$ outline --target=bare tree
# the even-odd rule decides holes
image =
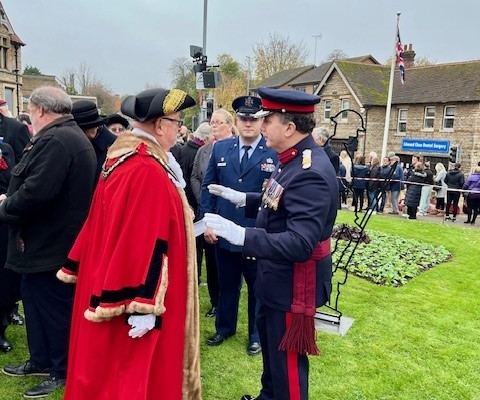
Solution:
[[[330,53],[328,54],[324,61],[325,62],[339,60],[343,60],[347,58],[348,58],[348,56],[343,50],[339,49],[335,49]]]
[[[253,46],[256,78],[259,80],[263,80],[278,72],[306,65],[306,60],[308,56],[308,52],[304,43],[295,44],[291,42],[288,36],[284,36],[276,34],[270,34],[269,39],[266,43],[258,43]]]
[[[66,69],[60,80],[65,86],[68,94],[73,95],[95,96],[97,99],[97,104],[103,114],[111,113],[119,111],[115,109],[115,96],[110,88],[105,84],[102,81],[94,72],[91,66],[84,61],[82,61],[75,69],[74,67]]]

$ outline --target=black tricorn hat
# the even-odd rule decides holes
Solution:
[[[105,124],[106,120],[105,118],[100,116],[98,110],[97,106],[94,102],[87,100],[81,100],[74,103],[72,107],[72,114],[78,126],[83,129],[86,129],[100,126]]]
[[[168,90],[159,88],[146,90],[134,96],[129,96],[124,99],[121,106],[121,112],[125,115],[130,117],[137,121],[142,122],[172,114],[195,105],[195,100],[185,92],[179,89],[174,89]]]
[[[110,126],[108,125],[116,124],[116,123],[120,124],[126,129],[129,125],[129,124],[128,120],[120,115],[115,113],[116,114],[111,114],[106,117],[107,119],[105,125]]]

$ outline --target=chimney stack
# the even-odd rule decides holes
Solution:
[[[404,45],[404,60],[405,68],[407,69],[413,67],[414,65],[415,56],[416,54],[414,50],[412,44],[409,44],[407,49],[407,45]]]

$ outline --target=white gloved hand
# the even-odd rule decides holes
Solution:
[[[151,330],[155,327],[156,316],[153,314],[148,314],[144,315],[132,315],[127,319],[128,324],[133,328],[129,330],[128,335],[133,338],[137,338],[141,337]]]
[[[234,245],[243,246],[245,241],[245,228],[238,225],[229,220],[218,215],[210,213],[206,213],[203,219],[207,227],[212,229],[214,234],[221,237],[225,239],[229,242]]]
[[[244,207],[246,204],[246,193],[240,192],[224,186],[216,184],[211,184],[207,186],[210,193],[214,195],[219,196],[229,201],[234,204],[238,207]]]

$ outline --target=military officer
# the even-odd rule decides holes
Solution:
[[[331,290],[332,263],[330,252],[330,238],[336,215],[338,190],[335,171],[324,149],[317,145],[310,134],[315,125],[313,116],[314,106],[321,99],[317,96],[293,90],[258,88],[262,101],[262,111],[256,115],[265,117],[261,127],[267,146],[278,153],[279,161],[263,193],[243,193],[224,187],[212,187],[211,191],[239,206],[244,205],[246,216],[257,215],[255,227],[243,227],[216,214],[207,214],[204,219],[207,225],[217,235],[236,245],[243,246],[243,256],[257,259],[258,270],[255,293],[259,301],[258,324],[263,356],[262,388],[258,396],[244,395],[241,400],[308,400],[308,356],[320,353],[315,342],[314,316],[316,308],[328,302]]]
[[[260,98],[250,96],[243,96],[233,100],[232,107],[236,113],[239,136],[216,142],[202,183],[201,204],[202,212],[217,213],[243,226],[254,226],[255,216],[245,217],[245,208],[239,208],[228,201],[209,193],[207,186],[211,184],[218,184],[234,188],[235,190],[260,193],[263,185],[271,175],[277,162],[277,154],[265,145],[265,140],[260,133],[261,119],[253,115],[260,110]],[[255,321],[258,308],[254,292],[254,286],[257,269],[256,259],[242,257],[242,248],[222,239],[218,240],[211,230],[206,230],[205,240],[210,243],[217,243],[216,252],[218,271],[219,295],[215,326],[216,332],[206,340],[207,345],[214,346],[220,345],[227,338],[236,333],[239,300],[243,274],[248,290],[248,335],[247,354],[254,356],[262,351]]]

